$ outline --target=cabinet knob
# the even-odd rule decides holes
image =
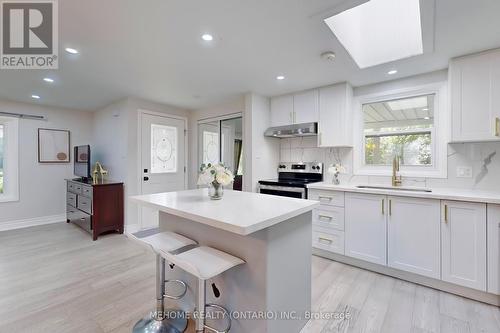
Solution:
[[[144,181],[148,181],[149,179],[150,178],[146,176],[144,177],[143,178]]]

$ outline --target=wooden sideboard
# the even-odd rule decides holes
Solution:
[[[67,179],[67,195],[66,197],[67,205],[66,215],[68,223],[74,223],[91,234],[94,242],[100,234],[113,231],[123,233],[124,223],[124,208],[123,183],[118,182],[106,181],[96,184],[75,179]]]

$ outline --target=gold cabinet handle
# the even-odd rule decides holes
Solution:
[[[390,198],[389,203],[389,216],[393,215],[392,214],[392,201]]]
[[[318,239],[319,241],[328,242],[326,243],[330,244],[334,242],[330,239],[322,237],[319,237]]]
[[[444,210],[444,217],[445,223],[448,223],[448,207],[445,203]]]
[[[318,199],[321,201],[322,200],[328,201],[331,201],[332,199],[331,197],[319,196],[318,195]]]
[[[499,137],[500,135],[500,118],[498,117],[496,117],[495,120],[495,136]]]
[[[326,219],[331,221],[332,219],[332,217],[330,216],[322,215],[318,215],[318,218],[321,219]]]
[[[381,203],[381,207],[382,215],[385,215],[385,199],[382,199]]]

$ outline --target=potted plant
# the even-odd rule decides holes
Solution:
[[[206,165],[202,164],[200,168],[200,173],[198,179],[198,185],[209,185],[209,197],[213,200],[218,200],[222,199],[223,193],[223,186],[226,186],[230,184],[234,181],[234,176],[232,172],[226,167],[222,163],[214,164],[209,163]]]

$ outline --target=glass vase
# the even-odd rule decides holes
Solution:
[[[218,200],[222,199],[223,195],[223,187],[221,184],[217,184],[211,183],[209,186],[208,194],[209,194],[210,199],[214,200]]]

